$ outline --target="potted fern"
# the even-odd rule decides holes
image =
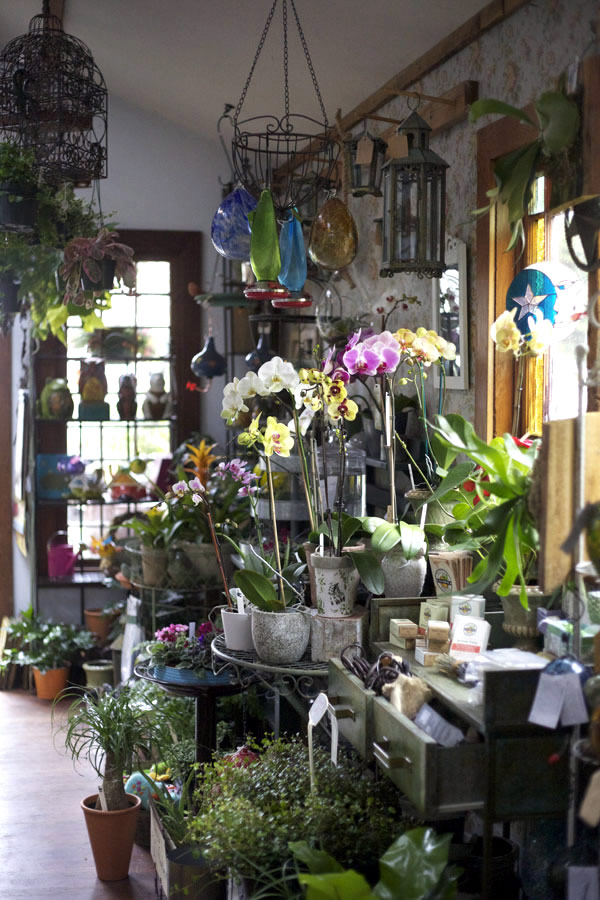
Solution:
[[[150,756],[150,742],[145,721],[134,704],[130,687],[122,686],[118,689],[81,695],[80,690],[66,690],[55,700],[52,716],[53,723],[64,736],[65,747],[75,763],[85,760],[102,780],[101,792],[87,797],[81,802],[97,872],[98,878],[107,882],[127,878],[141,798],[124,792],[123,773],[132,771],[135,758],[139,755]],[[58,724],[57,717],[64,718],[58,703],[65,699],[72,699],[65,720]]]
[[[0,144],[0,229],[8,231],[32,231],[36,217],[39,174],[32,151],[23,149],[15,144],[6,142]]]

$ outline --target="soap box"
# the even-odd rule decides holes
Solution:
[[[418,631],[418,627],[416,623],[409,619],[403,618],[394,618],[390,620],[390,640],[393,638],[416,638]]]
[[[414,650],[416,643],[416,637],[395,637],[394,635],[390,635],[390,643],[395,646],[401,649],[410,650]]]
[[[424,636],[427,631],[427,627],[430,619],[441,621],[447,621],[449,610],[448,604],[438,600],[431,600],[429,601],[423,601],[420,606],[418,633]]]
[[[415,661],[419,664],[426,667],[432,667],[434,664],[436,659],[440,656],[440,652],[433,652],[421,647],[416,647],[415,652]]]
[[[455,620],[458,615],[469,616],[479,618],[484,618],[485,610],[485,599],[482,595],[468,594],[462,595],[454,595],[450,597],[450,615],[449,620],[452,627]]]
[[[475,654],[485,652],[488,643],[491,625],[483,619],[470,616],[457,615],[453,625],[450,649],[450,655],[459,659],[469,659]]]

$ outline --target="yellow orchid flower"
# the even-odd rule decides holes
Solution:
[[[359,408],[357,404],[351,399],[346,397],[345,399],[340,402],[333,402],[328,405],[327,410],[329,416],[333,421],[342,418],[348,421],[353,421],[357,416]]]
[[[260,430],[259,425],[261,414],[260,412],[251,422],[247,429],[238,435],[238,443],[243,446],[253,446],[254,444],[263,442],[263,436]]]
[[[268,417],[266,426],[263,438],[265,455],[271,457],[273,453],[285,457],[289,457],[290,451],[293,447],[294,441],[287,426],[279,422],[273,417]]]
[[[344,383],[340,380],[333,382],[326,388],[325,395],[325,401],[327,404],[340,403],[347,397],[347,391]]]

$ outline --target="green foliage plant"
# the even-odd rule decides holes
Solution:
[[[118,241],[118,233],[103,227],[94,237],[74,237],[64,249],[63,262],[58,274],[65,279],[66,286],[64,301],[66,305],[71,304],[81,307],[94,300],[96,294],[102,295],[106,291],[101,287],[102,275],[101,263],[106,260],[115,261],[115,276],[123,285],[131,290],[135,288],[136,280],[136,271],[132,248]],[[83,286],[82,279],[85,274],[92,284],[98,285],[97,289],[86,290]]]
[[[259,748],[263,751],[258,760],[245,767],[217,761],[206,768],[195,798],[200,812],[190,819],[188,834],[191,841],[198,844],[208,862],[216,869],[229,869],[234,877],[260,880],[266,870],[280,869],[290,857],[289,841],[307,840],[310,844],[332,855],[343,864],[366,874],[383,851],[404,829],[398,794],[389,784],[375,784],[369,772],[352,760],[342,756],[338,768],[333,766],[327,753],[319,747],[315,748],[316,791],[311,793],[308,748],[300,737],[287,740],[265,740]]]
[[[493,439],[488,443],[477,436],[472,425],[458,414],[436,417],[436,431],[440,442],[454,453],[466,456],[469,460],[450,467],[431,499],[439,501],[452,512],[454,521],[444,526],[437,526],[436,534],[458,549],[477,549],[482,557],[468,580],[476,593],[490,589],[500,579],[496,590],[499,596],[507,596],[515,584],[519,585],[521,603],[528,609],[526,587],[532,574],[539,545],[539,536],[531,506],[532,474],[540,442],[533,442],[531,446],[523,446],[508,434]]]
[[[5,142],[0,144],[0,189],[4,195],[8,196],[9,202],[20,202],[24,196],[30,196],[36,191],[39,181],[39,171],[36,165],[33,151],[24,149],[13,143]]]
[[[95,647],[95,639],[92,633],[78,626],[46,621],[34,613],[32,605],[22,614],[20,618],[9,626],[9,634],[15,638],[20,638],[21,647],[3,651],[2,666],[11,663],[19,665],[31,665],[44,674],[49,670],[68,666],[87,651]]]
[[[65,747],[75,763],[84,760],[88,762],[96,774],[102,778],[102,787],[108,810],[126,809],[128,805],[123,782],[123,772],[131,772],[139,755],[149,757],[151,742],[148,723],[132,701],[130,688],[125,684],[116,689],[82,694],[79,690],[68,689],[60,694],[53,703],[52,722],[56,730],[56,736],[63,735]],[[66,699],[72,700],[65,714],[60,704]]]
[[[525,112],[500,100],[485,98],[476,101],[469,107],[470,122],[476,122],[482,115],[495,114],[509,117],[526,124],[537,130],[537,137],[513,151],[499,158],[493,166],[497,185],[486,193],[491,202],[486,207],[476,210],[475,214],[487,213],[499,202],[506,206],[512,236],[506,251],[513,249],[520,240],[524,242],[523,220],[527,213],[532,194],[532,186],[536,175],[543,171],[551,175],[552,166],[564,164],[567,152],[575,142],[579,131],[580,118],[577,104],[561,90],[543,92],[534,104],[537,123]]]

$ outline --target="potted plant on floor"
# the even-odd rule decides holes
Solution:
[[[21,618],[10,626],[10,634],[20,640],[20,649],[5,650],[2,661],[3,666],[9,663],[32,667],[37,695],[40,699],[53,700],[66,686],[71,664],[82,657],[85,652],[95,646],[94,636],[88,631],[77,626],[44,621],[34,613],[32,605],[28,610],[21,614]]]
[[[53,704],[52,718],[57,734],[63,734],[66,749],[75,763],[85,760],[102,780],[101,799],[98,793],[87,797],[81,802],[99,880],[114,881],[127,878],[141,798],[124,793],[123,773],[132,771],[136,759],[140,754],[147,758],[150,752],[150,742],[146,722],[132,702],[129,688],[123,685],[120,689],[83,694],[67,689]],[[63,722],[64,712],[59,703],[65,699],[72,699]]]

